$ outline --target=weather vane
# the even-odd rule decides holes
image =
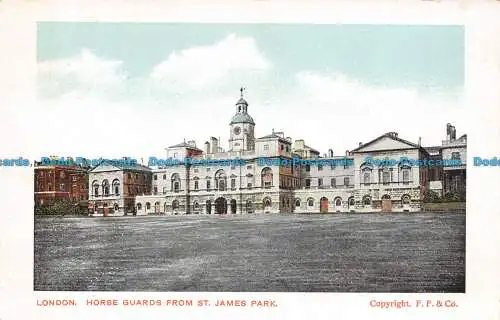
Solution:
[[[246,90],[243,86],[242,88],[241,86],[240,91],[241,98],[243,98],[243,94],[244,90]]]

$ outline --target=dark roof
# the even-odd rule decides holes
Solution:
[[[255,124],[254,120],[253,119],[248,113],[242,112],[240,113],[236,113],[232,118],[230,124],[241,123],[246,123]]]
[[[392,133],[389,132],[382,135],[372,140],[367,143],[361,145],[351,151],[352,152],[356,152],[360,149],[365,147],[383,138],[388,137],[392,139],[409,145],[415,148],[420,149],[425,151],[425,149],[421,146],[404,139],[400,138]]]
[[[115,162],[112,161],[108,164],[111,165],[122,170],[129,170],[142,171],[146,171],[150,172],[151,168],[148,167],[138,163],[131,163],[129,162],[123,163],[119,161]],[[90,169],[90,171],[92,171],[96,168],[98,167],[105,162],[107,161],[105,159],[98,164]]]

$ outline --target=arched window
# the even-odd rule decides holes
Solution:
[[[193,205],[195,211],[199,211],[200,207],[198,202],[196,200]]]
[[[148,201],[146,204],[146,210],[150,210],[151,206],[151,205]]]
[[[225,191],[227,187],[227,178],[225,173],[223,169],[219,170],[215,173],[215,189],[219,190],[220,191]]]
[[[335,206],[340,206],[342,205],[342,201],[340,197],[337,197],[335,200]]]
[[[351,207],[355,205],[355,202],[354,197],[350,197],[348,200],[348,204],[350,208]]]
[[[271,205],[272,203],[270,198],[265,198],[264,200],[263,198],[263,203],[264,207],[271,207]]]
[[[103,196],[109,196],[109,183],[107,179],[103,180],[102,184],[103,192]]]
[[[314,199],[312,198],[308,198],[307,202],[307,206],[310,207],[314,206]]]
[[[120,193],[120,183],[118,179],[114,179],[112,183],[113,191],[116,196],[118,196]]]
[[[171,177],[171,191],[175,192],[179,192],[181,187],[181,182],[180,177],[178,173],[173,173]]]
[[[137,210],[142,210],[142,204],[141,203],[137,203]]]
[[[371,170],[369,169],[364,169],[363,172],[363,183],[366,184],[370,184],[371,176]]]
[[[97,180],[94,180],[92,183],[92,188],[94,196],[97,197],[99,194],[99,184]]]
[[[336,187],[336,179],[335,178],[331,178],[331,187],[334,188]]]
[[[273,176],[272,169],[268,167],[267,167],[263,169],[261,173],[261,184],[264,188],[268,188],[272,187],[273,180]]]
[[[384,195],[383,195],[381,199],[386,200],[390,200],[391,199],[390,195],[386,194]]]
[[[401,200],[403,205],[409,205],[410,203],[410,196],[406,194],[402,196],[402,200]]]
[[[174,200],[172,203],[172,209],[174,210],[179,208],[179,202],[178,200]]]
[[[119,209],[119,206],[116,202],[114,205],[114,210],[116,213]]]
[[[367,195],[363,197],[363,204],[366,205],[371,205],[371,197],[368,195]]]
[[[301,204],[300,199],[296,198],[298,199],[295,199],[295,205],[296,207],[300,207]]]

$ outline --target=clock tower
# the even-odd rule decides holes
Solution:
[[[229,147],[230,151],[238,151],[255,150],[255,138],[254,131],[255,123],[252,117],[247,113],[248,109],[248,105],[247,101],[243,98],[243,94],[244,88],[240,88],[240,98],[236,104],[236,113],[232,118],[230,124],[230,132]]]

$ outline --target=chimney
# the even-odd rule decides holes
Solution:
[[[206,154],[209,154],[210,152],[210,144],[207,140],[204,144],[204,149]]]
[[[449,123],[447,123],[446,128],[446,140],[449,141],[451,140],[451,124]]]
[[[418,141],[418,145],[421,146],[421,137],[419,137]]]
[[[219,150],[218,142],[217,138],[213,137],[210,138],[211,142],[211,147],[212,153],[217,153]]]
[[[348,157],[349,155],[349,150],[346,150],[345,152],[345,156]]]
[[[292,138],[290,137],[286,137],[286,140],[291,143],[292,142]]]
[[[328,157],[333,157],[333,151],[334,150],[330,149],[328,151]]]
[[[451,126],[450,137],[451,141],[457,140],[456,139],[456,131],[455,126]]]

